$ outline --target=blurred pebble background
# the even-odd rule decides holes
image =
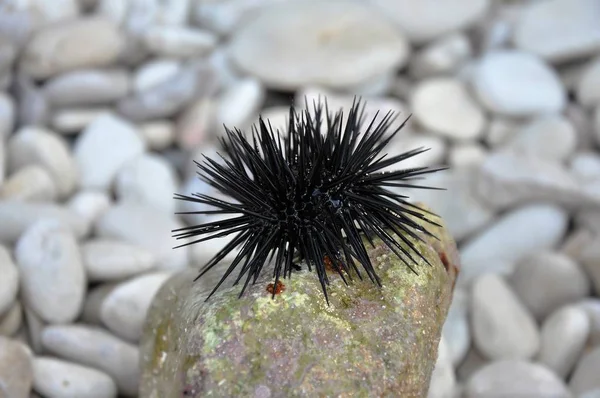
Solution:
[[[173,193],[212,192],[196,175],[193,161],[215,154],[224,125],[248,130],[261,112],[276,127],[284,127],[290,103],[301,107],[325,94],[331,108],[349,107],[355,94],[367,99],[367,113],[399,111],[398,124],[412,113],[410,122],[389,148],[392,154],[423,145],[432,149],[405,166],[448,164],[452,169],[428,179],[448,192],[409,192],[443,215],[460,244],[463,266],[443,335],[438,362],[431,382],[430,397],[600,397],[600,103],[600,0],[48,0],[0,0],[0,397],[136,397],[138,385],[138,343],[146,310],[157,290],[173,271],[205,263],[219,248],[214,242],[172,251],[171,229],[203,219],[173,213],[192,210],[173,200]]]

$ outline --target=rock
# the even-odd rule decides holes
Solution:
[[[138,342],[142,334],[143,327],[147,313],[153,299],[160,288],[172,274],[164,273],[153,273],[136,277],[122,283],[115,287],[105,298],[102,303],[100,310],[100,317],[104,325],[111,331],[120,337],[132,342]]]
[[[484,146],[478,143],[468,143],[457,144],[450,147],[448,155],[448,162],[451,168],[462,168],[474,166],[477,166],[484,162],[488,154]]]
[[[258,80],[249,78],[240,81],[227,89],[220,98],[216,114],[217,116],[217,124],[219,127],[224,126],[231,129],[236,128],[244,129],[261,107],[265,97],[265,90]]]
[[[442,333],[445,338],[448,357],[452,365],[456,366],[462,362],[468,351],[471,343],[471,334],[469,328],[468,318],[469,300],[468,294],[464,291],[458,289],[454,291],[453,298]]]
[[[113,102],[125,97],[131,91],[131,80],[129,74],[126,70],[112,68],[110,69],[92,69],[76,70],[62,74],[51,79],[44,85],[43,90],[44,95],[53,106],[63,107],[67,107],[87,105],[101,105]]]
[[[418,53],[411,57],[409,68],[410,75],[418,79],[437,75],[455,73],[458,68],[472,56],[473,49],[467,36],[462,33],[456,33],[450,35],[441,37],[420,50]]]
[[[600,388],[596,389],[590,390],[580,395],[578,398],[599,398],[600,396]]]
[[[428,151],[414,157],[402,161],[402,168],[407,168],[429,166],[439,165],[446,156],[447,148],[447,144],[441,137],[434,135],[421,132],[416,133],[408,133],[391,142],[388,149],[389,156],[394,156],[416,148],[428,148]],[[397,169],[401,166],[389,166],[387,171]],[[370,124],[371,119],[368,120]]]
[[[595,139],[597,143],[600,143],[600,105],[598,105],[595,110],[594,113],[594,125]]]
[[[583,106],[589,108],[593,107],[596,105],[600,104],[600,96],[599,92],[600,88],[600,57],[597,57],[591,61],[583,71],[577,85],[577,89],[576,93],[578,102]],[[599,31],[599,39],[600,37],[600,29]],[[600,39],[599,41],[599,49],[600,47]]]
[[[486,133],[485,141],[490,147],[497,148],[507,144],[516,134],[523,125],[516,120],[497,116],[492,118]]]
[[[594,145],[594,128],[591,114],[580,106],[573,102],[571,102],[565,110],[565,115],[574,128],[577,136],[577,150],[590,150]]]
[[[102,305],[105,299],[119,283],[113,282],[111,283],[106,283],[98,285],[90,289],[88,294],[87,294],[80,320],[88,325],[99,326],[103,326],[100,314]]]
[[[172,197],[177,188],[178,184],[176,172],[171,165],[163,158],[154,154],[144,154],[126,163],[120,170],[117,175],[115,182],[115,192],[120,202],[127,202],[145,204],[151,205],[159,211],[171,214],[175,212],[175,208],[176,204]]]
[[[0,317],[4,315],[12,307],[17,295],[19,288],[19,273],[12,259],[9,251],[4,246],[0,246],[0,274],[2,277],[0,280]]]
[[[217,37],[209,31],[182,26],[151,26],[144,32],[143,37],[144,43],[150,52],[158,56],[182,58],[193,57],[201,57],[211,52],[217,44]]]
[[[514,209],[507,212],[493,224],[464,244],[461,253],[462,268],[457,283],[462,286],[468,285],[475,277],[488,272],[498,272],[504,274],[510,274],[518,261],[530,254],[554,247],[561,241],[567,229],[568,216],[561,208],[544,204],[533,204]]]
[[[481,58],[475,68],[472,82],[474,90],[482,104],[492,112],[507,116],[522,117],[551,113],[557,113],[563,110],[566,105],[566,94],[557,73],[541,60],[532,54],[513,50],[501,50],[488,53]]]
[[[149,251],[141,247],[118,241],[105,239],[94,239],[86,242],[81,246],[82,259],[89,281],[91,282],[120,280],[140,274],[144,273],[154,268],[156,262],[153,254]]]
[[[471,321],[474,342],[481,353],[493,360],[510,359],[530,359],[538,352],[540,345],[540,336],[535,320],[523,305],[502,277],[494,274],[485,274],[476,279],[473,285],[471,301]]]
[[[594,233],[594,236],[590,242],[572,253],[572,258],[580,264],[585,271],[585,273],[591,282],[594,291],[598,296],[600,293],[600,247],[597,246],[600,242],[600,235]]]
[[[115,2],[111,0],[98,0],[98,4],[97,11],[102,15],[112,20],[122,26],[134,30],[142,30],[153,24],[160,25],[181,25],[186,23],[191,2],[188,0],[128,0]]]
[[[22,294],[27,306],[33,310],[45,321],[51,323],[66,323],[74,321],[81,311],[86,290],[86,275],[81,260],[79,248],[72,232],[55,220],[40,220],[31,226],[20,238],[15,247],[15,258],[20,270]]]
[[[391,17],[414,43],[422,43],[466,28],[472,25],[486,14],[491,2],[486,0],[458,0],[446,1],[442,4],[434,0],[422,1],[417,4],[409,0],[392,1],[388,0],[370,0],[376,5],[387,15]]]
[[[17,55],[17,51],[15,45],[9,36],[5,34],[7,32],[1,32],[4,33],[0,39],[0,77],[4,77],[10,79],[14,61]],[[4,31],[6,29],[0,28],[0,31]],[[5,23],[5,20],[1,21]]]
[[[24,127],[11,137],[8,143],[8,162],[9,172],[12,173],[26,166],[35,164],[45,168],[51,175],[60,198],[64,198],[70,195],[76,187],[78,174],[76,165],[66,142],[62,138],[51,131],[37,127]]]
[[[0,316],[0,336],[5,336],[9,337],[15,335],[21,326],[22,323],[23,313],[22,307],[19,301],[15,301],[11,307],[7,312]]]
[[[597,371],[600,367],[600,346],[596,346],[596,347],[584,354],[577,364],[570,379],[569,386],[572,392],[578,395],[596,389],[600,388],[600,381],[597,376]]]
[[[579,181],[587,181],[600,180],[600,157],[597,153],[589,151],[576,153],[571,159],[570,164],[570,171]]]
[[[486,365],[475,373],[466,384],[465,393],[465,398],[473,398],[494,395],[510,397],[524,396],[534,398],[543,398],[547,397],[560,398],[572,398],[571,394],[563,382],[551,371],[541,365],[521,360],[503,360]]]
[[[460,365],[456,369],[457,376],[460,383],[463,383],[467,380],[478,370],[488,364],[493,362],[484,357],[476,348],[473,344],[468,352],[466,356]]]
[[[62,73],[82,68],[90,68],[106,66],[112,64],[117,58],[124,44],[122,35],[115,24],[104,18],[88,17],[46,27],[37,32],[28,43],[21,58],[21,67],[24,72],[37,79],[44,79]]]
[[[97,236],[102,237],[118,239],[143,247],[150,251],[156,256],[158,269],[167,270],[183,269],[188,264],[188,249],[185,247],[174,250],[173,245],[185,243],[182,241],[174,241],[171,237],[171,230],[184,227],[181,223],[171,215],[161,212],[157,212],[155,208],[145,204],[125,203],[118,203],[106,211],[97,222],[96,229]]]
[[[117,385],[119,393],[129,397],[138,396],[139,371],[138,366],[139,356],[138,347],[125,342],[99,328],[78,324],[73,325],[55,325],[46,327],[41,335],[44,348],[48,352],[66,360],[99,370],[111,376]]]
[[[127,121],[115,115],[105,114],[93,121],[82,133],[78,138],[74,147],[74,157],[80,171],[80,184],[82,188],[108,190],[120,169],[129,161],[142,154],[145,150],[145,143],[135,127]]]
[[[440,134],[456,141],[473,140],[481,136],[486,122],[483,111],[471,97],[463,83],[453,78],[438,77],[426,80],[416,86],[411,102],[411,107],[419,123],[429,130]]]
[[[79,16],[79,8],[77,0],[59,0],[50,4],[42,0],[36,0],[18,1],[9,2],[9,8],[2,11],[16,13],[21,12],[25,13],[30,19],[32,30],[36,30],[55,23],[63,23]]]
[[[4,183],[5,177],[5,168],[6,163],[5,144],[0,137],[0,189]]]
[[[168,148],[173,143],[175,136],[175,129],[173,125],[169,120],[165,119],[165,120],[154,121],[145,123],[139,126],[140,135],[144,138],[147,147],[151,150],[159,151]]]
[[[46,126],[48,121],[50,112],[50,105],[40,88],[32,81],[31,77],[22,73],[18,73],[15,77],[14,85],[17,102],[18,115],[17,120],[19,126]]]
[[[450,355],[445,338],[442,336],[439,346],[437,360],[432,374],[428,392],[427,393],[427,398],[443,398],[450,397],[450,393],[454,388],[456,384],[456,378],[450,357]]]
[[[196,25],[204,27],[222,36],[228,36],[250,15],[263,8],[277,4],[280,0],[264,0],[249,2],[242,0],[231,0],[227,1],[205,2],[195,3],[192,8],[192,20]]]
[[[10,201],[5,200],[0,202],[0,229],[0,242],[10,244],[15,243],[23,233],[39,220],[43,218],[50,218],[58,220],[61,224],[65,226],[78,238],[85,236],[89,230],[89,224],[78,215],[71,211],[55,204],[45,203],[24,202],[12,200]]]
[[[111,200],[106,193],[91,190],[89,191],[80,191],[71,198],[67,204],[68,208],[74,213],[86,221],[88,225],[94,224],[99,217],[111,206]]]
[[[547,316],[566,304],[573,303],[587,296],[590,292],[590,284],[585,273],[578,264],[564,254],[548,251],[541,251],[527,256],[520,260],[510,278],[511,285],[522,302],[539,322],[543,321]]]
[[[36,391],[49,397],[65,398],[70,397],[82,397],[111,398],[116,397],[117,389],[112,378],[105,373],[92,368],[86,367],[69,362],[49,357],[38,357],[33,360],[33,386]]]
[[[26,327],[24,339],[32,350],[34,354],[40,354],[42,351],[41,337],[42,329],[48,324],[40,318],[34,311],[26,306],[24,306],[25,322]]]
[[[586,313],[582,308],[575,306],[566,306],[557,310],[544,321],[541,330],[541,348],[537,359],[539,362],[555,372],[558,376],[564,379],[568,376],[582,353],[588,337],[590,329],[590,321]]]
[[[182,64],[178,60],[170,59],[154,59],[140,66],[137,70],[134,77],[133,85],[136,93],[142,93],[172,79],[182,71]]]
[[[579,307],[583,309],[586,313],[589,319],[589,324],[590,328],[589,333],[589,341],[592,346],[600,345],[600,298],[588,298],[578,303]]]
[[[149,313],[141,346],[143,372],[139,398],[180,394],[209,395],[218,388],[220,395],[245,396],[277,391],[277,395],[291,395],[294,388],[316,396],[327,392],[382,395],[388,387],[398,396],[425,396],[436,358],[441,329],[449,304],[453,281],[459,266],[455,244],[445,229],[433,228],[433,233],[442,239],[431,246],[434,241],[424,236],[426,243],[416,243],[433,266],[416,265],[421,271],[417,277],[396,257],[380,246],[379,239],[369,253],[386,288],[381,290],[370,281],[355,279],[350,288],[331,273],[328,290],[331,305],[327,306],[317,278],[312,272],[299,272],[293,278],[284,280],[285,290],[274,298],[264,289],[272,274],[268,273],[258,279],[258,285],[251,284],[242,297],[238,298],[240,286],[218,290],[204,305],[206,294],[224,268],[208,273],[196,283],[191,282],[196,271],[190,269],[175,276],[164,285],[155,298]],[[340,344],[341,341],[354,341],[356,332],[361,334],[360,346]],[[241,371],[251,363],[255,365],[256,372]],[[439,260],[439,253],[446,253],[447,267]],[[381,380],[384,369],[388,378],[385,385],[374,380]],[[343,363],[344,372],[337,369],[336,363]],[[351,359],[353,355],[360,355],[360,360]],[[430,315],[424,318],[421,311],[426,311]],[[271,322],[276,322],[279,326],[273,329]],[[303,338],[304,333],[313,337]]]
[[[179,147],[185,150],[192,150],[200,146],[214,136],[217,129],[216,122],[218,107],[215,99],[211,98],[202,98],[191,104],[187,109],[182,112],[177,121],[177,132],[176,141]],[[247,107],[243,104],[241,112],[242,117],[249,112]],[[241,113],[233,114],[233,117],[239,117]],[[218,129],[224,129],[221,124]],[[226,113],[224,117],[230,117]]]
[[[474,191],[485,203],[498,210],[510,208],[519,205],[534,202],[542,202],[559,204],[571,208],[578,208],[583,205],[595,205],[599,202],[591,196],[581,191],[579,183],[565,168],[556,163],[536,157],[528,157],[512,151],[504,150],[490,155],[482,164],[473,184]]]
[[[518,154],[528,157],[532,156],[541,158],[549,161],[562,162],[568,159],[575,151],[577,144],[577,134],[572,124],[565,117],[558,115],[545,115],[533,120],[521,128],[509,142],[506,147]]]
[[[11,134],[15,120],[15,105],[13,99],[4,92],[0,92],[0,139],[3,140]]]
[[[29,348],[22,343],[0,336],[0,392],[3,396],[13,398],[28,398],[32,386],[33,376],[32,363]]]
[[[337,0],[325,2],[311,0],[299,2],[284,2],[261,8],[253,18],[246,21],[233,33],[230,45],[232,61],[244,72],[256,77],[270,88],[291,91],[307,85],[316,85],[339,89],[360,84],[382,74],[398,69],[406,63],[410,49],[405,37],[388,21],[384,15],[365,4]],[[274,31],[278,32],[278,40],[263,40]]]
[[[552,62],[563,62],[591,55],[600,51],[600,27],[597,23],[600,13],[600,8],[595,0],[551,0],[543,2],[533,2],[526,5],[521,13],[514,26],[513,41],[519,49],[536,54]]]
[[[64,135],[78,134],[97,118],[105,114],[110,114],[110,108],[104,107],[97,107],[91,108],[87,108],[65,109],[57,111],[51,118],[50,124],[55,130]]]

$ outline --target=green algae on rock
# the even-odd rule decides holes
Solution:
[[[187,270],[174,276],[158,293],[149,312],[142,341],[142,367],[141,398],[209,397],[395,396],[418,397],[426,395],[435,361],[441,332],[451,300],[455,280],[460,267],[455,243],[445,228],[427,227],[439,240],[422,235],[425,242],[410,239],[431,265],[417,257],[416,275],[378,239],[369,250],[369,255],[382,281],[382,289],[365,277],[362,281],[355,276],[347,287],[336,272],[331,272],[330,305],[326,304],[318,279],[314,272],[300,271],[281,281],[284,286],[272,287],[268,271],[238,299],[239,286],[222,289],[205,302],[212,285],[193,281],[197,271]],[[270,291],[274,288],[280,288],[273,300]],[[443,220],[432,218],[443,226]]]

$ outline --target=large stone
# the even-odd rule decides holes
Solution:
[[[170,279],[158,293],[150,310],[142,340],[142,377],[140,398],[175,396],[199,397],[214,394],[222,396],[316,396],[338,394],[413,396],[422,396],[426,394],[437,355],[442,326],[446,317],[459,264],[455,243],[444,228],[430,228],[442,240],[438,241],[424,236],[425,242],[414,242],[431,265],[421,262],[415,266],[420,275],[413,273],[377,239],[369,253],[384,287],[380,288],[367,279],[359,281],[356,277],[349,287],[331,272],[328,290],[330,305],[326,304],[318,279],[313,272],[300,271],[291,279],[284,279],[285,289],[273,298],[265,289],[271,276],[268,271],[239,298],[240,286],[222,288],[205,303],[206,295],[220,275],[211,272],[194,284],[195,270],[188,270]]]

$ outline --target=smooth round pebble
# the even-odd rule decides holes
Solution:
[[[16,244],[15,251],[15,258],[20,271],[22,293],[25,303],[45,321],[51,323],[66,323],[74,321],[81,311],[87,287],[85,271],[81,262],[80,250],[72,232],[55,220],[45,219],[37,222],[27,229]]]
[[[116,383],[120,393],[132,397],[137,396],[139,379],[139,352],[138,347],[128,343],[99,328],[78,324],[71,325],[55,325],[46,327],[42,333],[42,342],[44,349],[48,352],[66,360],[102,371],[111,376]]]
[[[590,331],[589,342],[594,346],[600,345],[600,298],[594,298],[596,297],[583,300],[577,304],[587,313],[590,323]]]
[[[78,134],[97,118],[103,115],[111,112],[110,108],[104,107],[83,107],[79,108],[73,108],[58,110],[52,115],[50,123],[52,128],[63,135],[69,135]]]
[[[424,81],[416,86],[411,102],[411,107],[418,121],[427,129],[457,141],[474,140],[481,136],[485,126],[486,120],[483,112],[479,105],[472,99],[467,89],[463,83],[453,78],[433,78]]]
[[[15,107],[14,100],[6,93],[0,91],[0,139],[4,140],[11,132],[14,125],[15,117]]]
[[[412,56],[409,65],[409,72],[411,76],[417,79],[436,75],[453,73],[465,62],[471,57],[473,50],[468,37],[462,33],[455,33],[441,38],[431,43],[417,53]]]
[[[505,359],[530,359],[538,352],[540,345],[540,337],[535,320],[519,300],[502,277],[494,274],[487,274],[478,278],[473,284],[471,302],[471,323],[474,342],[480,352],[489,358],[494,360]]]
[[[144,273],[150,270],[155,266],[156,262],[154,255],[148,250],[138,246],[114,240],[104,239],[93,239],[83,243],[81,247],[82,261],[87,275],[90,282],[121,280],[133,276]]]
[[[448,162],[452,168],[459,168],[475,166],[482,164],[488,154],[484,146],[478,143],[468,143],[457,144],[450,147],[448,157]]]
[[[63,198],[71,194],[76,187],[78,176],[77,166],[71,154],[67,143],[60,136],[53,132],[43,128],[30,126],[22,128],[9,139],[7,148],[8,152],[8,164],[10,173],[17,171],[22,168],[29,165],[36,164],[46,168],[53,178],[59,197]]]
[[[2,316],[12,307],[17,295],[19,288],[19,273],[17,268],[14,263],[10,253],[5,246],[0,246],[0,275],[2,276],[0,279],[0,317]]]
[[[472,80],[474,90],[482,104],[495,113],[508,116],[523,117],[549,113],[557,113],[563,110],[566,105],[566,93],[557,73],[540,59],[532,54],[514,50],[500,50],[487,53],[479,60],[475,68]]]
[[[497,397],[560,398],[572,398],[571,394],[564,383],[551,371],[541,365],[521,360],[502,360],[484,366],[472,375],[465,386],[465,398]]]
[[[102,305],[105,299],[118,284],[115,281],[110,283],[104,283],[96,286],[90,289],[86,297],[80,320],[88,325],[92,325],[103,326],[100,314]]]
[[[143,32],[143,41],[147,49],[152,53],[159,56],[170,57],[199,57],[204,56],[213,50],[217,43],[217,37],[209,31],[182,26],[170,26],[151,26]]]
[[[87,222],[90,225],[94,224],[97,219],[111,206],[111,199],[105,192],[92,190],[82,190],[71,197],[67,204],[67,208]]]
[[[172,275],[169,273],[153,273],[133,278],[120,284],[113,289],[104,299],[100,309],[100,317],[104,325],[117,335],[129,341],[136,342],[140,339],[147,312],[151,304],[154,297],[160,288],[167,280]]]
[[[71,398],[75,397],[98,398],[115,398],[117,395],[117,388],[112,378],[105,373],[98,370],[62,360],[50,357],[37,357],[33,359],[33,388],[39,393],[47,397],[58,398]]]
[[[32,164],[19,169],[10,176],[5,183],[0,186],[0,199],[7,200],[13,200],[39,202],[51,202],[55,200],[58,195],[56,187],[52,176],[46,168],[36,164]]]
[[[578,81],[576,93],[577,99],[578,102],[585,107],[589,108],[600,104],[600,56],[592,60],[583,71]]]
[[[178,117],[176,127],[176,141],[179,147],[185,150],[193,150],[198,148],[206,141],[207,141],[216,130],[216,120],[218,109],[218,104],[216,99],[212,98],[203,98],[196,101],[192,104]],[[233,115],[235,117],[242,116],[248,113],[248,109],[243,104],[241,112]],[[221,130],[223,126],[219,126]]]
[[[541,346],[537,361],[552,370],[560,377],[564,379],[568,376],[582,353],[590,332],[590,321],[584,309],[576,306],[564,306],[548,316],[542,325],[541,330]]]
[[[596,235],[593,241],[588,245],[583,246],[573,254],[573,258],[582,266],[591,282],[593,289],[596,295],[600,295],[600,248],[599,244],[600,240],[600,236]]]
[[[158,151],[166,149],[173,143],[175,136],[175,129],[173,125],[170,121],[165,119],[166,120],[162,120],[149,122],[139,125],[139,132],[144,139],[148,148],[152,150]]]
[[[219,127],[223,125],[229,128],[242,128],[251,121],[262,105],[265,98],[265,89],[257,79],[244,79],[234,84],[225,91],[219,100],[217,111],[217,119]]]
[[[7,312],[0,316],[0,336],[12,336],[16,334],[19,330],[22,324],[23,318],[23,310],[21,305],[19,301],[15,301],[12,306]]]
[[[595,152],[588,151],[576,153],[570,160],[570,170],[579,180],[584,181],[600,180],[600,156]]]
[[[141,93],[157,86],[175,77],[182,70],[182,65],[179,61],[171,59],[156,59],[148,62],[139,67],[136,72],[133,81],[133,85],[134,89],[137,93]]]
[[[510,283],[516,294],[538,321],[542,321],[548,315],[564,305],[575,302],[587,296],[590,292],[590,283],[586,274],[582,268],[570,258],[563,254],[549,251],[542,251],[527,256],[518,262],[514,271],[510,278]]]
[[[258,78],[270,88],[293,90],[303,86],[314,84],[334,88],[354,86],[396,69],[405,64],[410,50],[408,42],[401,33],[382,13],[365,3],[336,0],[324,2],[315,0],[298,2],[283,2],[260,9],[254,17],[245,21],[233,33],[230,44],[231,56],[234,63],[243,71]],[[271,32],[278,32],[275,37]]]
[[[457,289],[453,292],[453,298],[443,328],[442,333],[445,339],[445,345],[448,351],[448,355],[452,365],[457,366],[463,360],[467,353],[471,344],[471,336],[468,319],[469,301],[469,297],[465,290]]]
[[[443,398],[447,397],[448,392],[453,390],[456,384],[456,376],[452,364],[451,355],[444,337],[442,336],[439,343],[437,359],[431,376],[427,398]]]
[[[600,369],[600,346],[597,346],[583,354],[576,366],[572,374],[569,382],[569,386],[572,392],[577,395],[585,393],[592,390],[600,388],[600,379],[598,376],[598,369]]]
[[[2,397],[11,398],[28,398],[32,386],[33,378],[32,360],[29,348],[19,341],[0,336],[0,393]]]

